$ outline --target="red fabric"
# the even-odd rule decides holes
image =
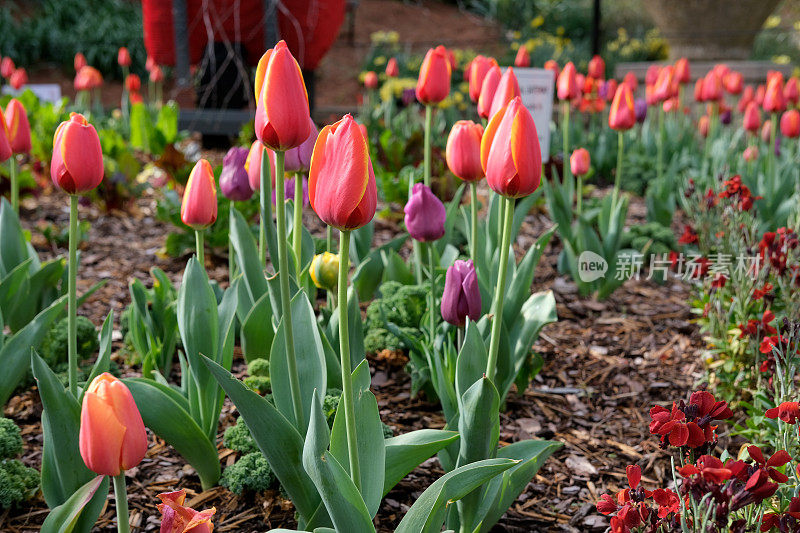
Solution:
[[[238,37],[236,30],[237,20],[234,10],[237,3],[230,0],[187,0],[187,19],[189,38],[190,64],[199,64],[209,37],[209,30],[214,41],[242,41],[247,49],[250,64],[255,66],[265,50],[263,30],[263,0],[238,0]],[[278,7],[278,26],[280,35],[304,69],[314,70],[336,39],[345,14],[345,0],[284,0]],[[144,41],[147,52],[159,65],[175,65],[175,59],[172,2],[168,0],[142,0],[144,27]],[[205,26],[210,22],[210,29]]]

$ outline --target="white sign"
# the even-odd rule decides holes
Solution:
[[[550,124],[552,119],[554,88],[554,79],[553,72],[549,70],[533,68],[515,68],[514,71],[520,87],[522,103],[532,115],[537,129],[543,162],[547,162],[549,158],[550,140]]]
[[[26,90],[31,90],[38,98],[41,101],[57,104],[62,98],[61,87],[57,84],[30,84],[23,86],[19,91],[8,85],[3,86],[3,94],[9,94],[13,96],[17,96]]]

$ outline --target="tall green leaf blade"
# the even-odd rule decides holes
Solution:
[[[91,502],[96,494],[108,493],[108,476],[99,476],[99,475],[82,486],[70,496],[68,500],[53,509],[48,515],[41,527],[41,532],[46,533],[71,533],[76,530],[81,514],[84,510]]]
[[[245,360],[249,362],[256,359],[269,357],[275,335],[272,325],[273,314],[269,294],[265,293],[254,304],[242,322],[240,333],[241,345]]]
[[[28,250],[25,237],[18,217],[9,203],[5,198],[0,198],[0,276],[4,276],[11,272],[15,267],[29,258]]]
[[[459,437],[458,432],[452,431],[429,429],[421,429],[390,438],[385,440],[385,472],[383,492],[383,497],[399,482],[408,474],[421,464],[440,450],[457,441]]]
[[[504,323],[510,329],[517,318],[523,303],[527,298],[530,293],[536,267],[541,256],[545,248],[551,239],[555,231],[557,226],[553,226],[538,238],[534,245],[527,251],[523,259],[517,267],[516,275],[511,279],[504,303],[503,310]]]
[[[230,238],[235,250],[237,266],[243,274],[252,302],[258,301],[267,291],[267,284],[264,272],[264,267],[261,263],[256,242],[245,219],[237,209],[233,208],[229,211],[232,219]]]

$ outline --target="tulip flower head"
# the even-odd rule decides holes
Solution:
[[[743,88],[743,76],[740,72],[736,71],[732,71],[724,78],[725,84],[725,89],[729,94],[734,95],[738,95],[742,92]]]
[[[744,112],[748,104],[755,101],[755,90],[752,86],[748,85],[743,88],[743,91],[737,104],[737,111],[741,113]]]
[[[299,65],[283,40],[276,44],[275,48],[268,50],[259,61],[256,72],[255,85],[257,104],[255,123],[256,136],[266,146],[276,151],[285,151],[300,145],[311,135],[309,119],[310,114],[306,88]]]
[[[722,82],[718,74],[715,70],[711,70],[706,75],[702,83],[702,100],[706,102],[716,102],[720,100],[722,96]]]
[[[438,104],[448,96],[450,92],[451,64],[448,53],[444,46],[440,45],[438,47],[429,49],[423,61],[420,71],[416,88],[416,95],[419,102],[425,105]]]
[[[520,97],[516,97],[506,106],[495,114],[490,121],[482,138],[481,145],[481,160],[490,188],[499,194],[512,198],[524,197],[535,191],[540,184],[542,165],[541,153],[537,131],[532,116],[522,104]]]
[[[0,113],[0,162],[4,162],[10,158],[13,154],[13,150],[12,150],[9,136],[9,132],[4,114],[5,113]]]
[[[588,70],[587,75],[592,78],[600,80],[605,79],[605,69],[606,65],[602,57],[598,55],[594,55],[588,64]]]
[[[564,67],[558,77],[557,84],[557,95],[560,100],[570,100],[576,97],[580,91],[577,81],[576,69],[572,62],[568,62]]]
[[[515,57],[514,66],[521,68],[525,68],[530,67],[531,63],[530,53],[525,45],[520,46]]]
[[[782,135],[788,138],[797,138],[800,134],[800,111],[793,109],[783,113],[780,120],[780,130]]]
[[[760,135],[763,142],[769,144],[771,136],[772,122],[770,118],[764,121],[762,126]]]
[[[14,62],[10,57],[7,56],[2,58],[0,62],[0,75],[4,78],[9,79],[16,69]]]
[[[364,77],[364,85],[366,89],[370,90],[374,90],[378,88],[379,82],[377,74],[373,71],[368,71]]]
[[[269,162],[270,176],[271,184],[275,184],[275,171],[276,173],[274,153],[271,149],[266,149],[260,141],[254,141],[249,151],[245,164],[245,168],[248,174],[249,185],[253,191],[260,191],[260,178],[262,157],[262,153],[266,151]]]
[[[471,182],[479,181],[485,176],[480,157],[481,147],[481,140],[483,133],[483,127],[471,121],[462,120],[455,123],[449,135],[446,147],[446,161],[451,172],[464,181]]]
[[[689,82],[691,77],[690,72],[690,67],[688,59],[684,57],[677,59],[674,68],[674,75],[676,80],[681,84],[685,84]]]
[[[674,74],[673,66],[665,66],[660,70],[655,84],[653,98],[658,102],[666,102],[672,95],[672,85]]]
[[[421,242],[429,242],[437,240],[444,236],[445,230],[446,210],[443,203],[433,193],[429,187],[421,183],[416,183],[412,188],[412,193],[404,208],[405,215],[404,220],[408,231],[412,238]]]
[[[700,103],[704,102],[704,94],[703,92],[704,78],[701,77],[696,80],[693,93],[695,102]]]
[[[309,124],[310,134],[306,140],[299,146],[288,150],[285,154],[285,159],[284,168],[285,172],[307,172],[310,166],[311,157],[318,133],[317,127],[309,116]]]
[[[215,513],[215,508],[204,510],[199,512],[189,507],[184,506],[186,494],[185,488],[177,491],[159,494],[158,498],[163,502],[156,507],[162,515],[160,533],[213,533],[213,527],[212,518]]]
[[[488,72],[493,66],[497,66],[497,62],[492,58],[479,55],[472,60],[469,76],[469,93],[471,101],[477,104],[480,97],[484,80]]]
[[[506,105],[515,97],[519,97],[521,93],[518,81],[512,67],[508,67],[502,76],[493,97],[489,115],[491,117],[500,109]]]
[[[743,122],[743,126],[745,130],[756,135],[761,125],[761,120],[759,106],[752,100],[747,106],[744,113]]]
[[[81,68],[77,73],[74,79],[74,87],[76,91],[91,90],[100,87],[103,83],[103,78],[101,73],[96,68],[86,65]]]
[[[570,157],[570,168],[573,175],[578,176],[582,176],[589,172],[590,164],[590,153],[584,148],[579,148],[574,150]]]
[[[647,108],[648,108],[646,100],[639,98],[634,101],[634,106],[636,121],[638,123],[642,123],[645,121],[647,114]]]
[[[784,87],[784,97],[786,101],[796,106],[800,98],[800,90],[798,86],[798,78],[794,76],[788,79]]]
[[[626,73],[623,79],[623,84],[628,85],[632,93],[635,92],[638,86],[638,81],[635,74],[629,71],[630,72]],[[613,99],[613,94],[609,97]]]
[[[385,71],[386,76],[390,78],[398,77],[399,73],[399,67],[398,62],[396,58],[393,57],[388,60],[387,65]]]
[[[477,110],[480,117],[487,119],[491,117],[490,113],[494,97],[496,91],[502,75],[500,68],[496,64],[491,66],[484,77],[478,101]]]
[[[106,372],[98,376],[91,382],[84,395],[82,404],[79,437],[79,450],[84,462],[89,469],[100,475],[115,476],[138,465],[144,457],[147,450],[147,437],[142,418],[131,393],[123,382]]]
[[[158,83],[163,82],[165,76],[163,71],[159,65],[154,65],[149,71],[149,80],[153,83]]]
[[[73,65],[76,73],[77,73],[83,68],[89,64],[87,60],[83,53],[79,52],[74,55]]]
[[[155,60],[152,56],[148,56],[146,59],[145,66],[145,70],[149,73],[157,66]]]
[[[750,146],[745,149],[743,153],[743,157],[747,162],[751,162],[757,160],[759,156],[759,152],[757,146]]]
[[[136,74],[131,73],[127,76],[125,80],[126,89],[127,89],[129,93],[136,93],[140,91],[141,87],[141,81],[140,77]]]
[[[710,119],[708,115],[702,115],[698,121],[698,131],[701,137],[705,138],[708,136],[709,132]]]
[[[645,85],[652,86],[656,84],[658,76],[661,70],[661,66],[655,64],[651,64],[648,68],[646,72],[645,79]]]
[[[125,67],[130,67],[132,62],[130,54],[126,47],[120,47],[118,51],[117,61],[120,66]]]
[[[224,196],[229,199],[235,201],[243,201],[248,199],[252,196],[253,191],[249,184],[247,171],[245,165],[249,152],[247,148],[243,147],[231,147],[223,159],[223,166],[219,180],[220,188]]]
[[[96,188],[100,183],[104,175],[103,155],[98,135],[94,127],[80,114],[72,113],[69,120],[61,123],[55,133],[54,137],[52,158],[50,168],[51,178],[54,184],[69,194],[82,194]]]
[[[318,288],[330,291],[335,290],[338,284],[339,260],[339,255],[328,252],[324,252],[321,254],[315,255],[309,269],[309,273],[314,285]]]
[[[609,126],[613,129],[619,131],[624,131],[632,128],[636,121],[636,116],[632,94],[628,85],[622,84],[618,88],[611,105],[609,112]]]
[[[344,231],[360,228],[373,219],[376,210],[377,190],[375,178],[366,140],[359,126],[349,114],[335,124],[324,127],[317,138],[313,151],[309,173],[309,197],[311,206],[323,222]]]
[[[481,297],[476,274],[472,261],[456,260],[446,273],[444,289],[441,302],[441,312],[443,319],[449,323],[459,327],[464,327],[467,318],[475,322],[481,318]]]
[[[210,226],[217,220],[217,202],[216,189],[212,167],[206,159],[200,159],[191,171],[183,196],[181,210],[181,220],[188,226],[196,230],[201,230]]]
[[[557,81],[560,71],[558,63],[555,60],[551,59],[545,62],[544,67],[545,70],[550,70],[553,74],[554,82]]]
[[[786,100],[783,93],[783,86],[782,77],[774,76],[768,82],[764,95],[763,106],[765,111],[772,113],[782,113],[786,108]]]
[[[4,116],[8,132],[8,138],[12,152],[15,154],[22,154],[29,153],[31,149],[31,132],[26,110],[21,102],[15,98],[12,98],[7,105]]]
[[[23,68],[19,68],[14,70],[9,80],[10,85],[16,90],[19,90],[28,83],[28,76],[26,70]]]

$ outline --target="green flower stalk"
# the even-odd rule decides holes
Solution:
[[[295,257],[295,270],[297,278],[299,279],[302,265],[302,220],[303,196],[302,177],[300,173],[295,173],[294,180],[294,199],[293,222],[293,249]]]
[[[15,214],[19,215],[19,188],[17,170],[17,164],[16,155],[13,154],[9,160],[10,187],[11,187],[10,193],[11,197],[11,204]]]
[[[77,271],[77,245],[80,237],[78,225],[78,196],[73,194],[70,199],[69,242],[68,275],[68,372],[69,390],[74,397],[78,399],[77,382],[77,307],[76,285]]]
[[[492,330],[486,371],[486,375],[490,380],[494,381],[496,370],[501,330],[503,318],[503,309],[509,254],[509,249],[511,245],[511,236],[513,223],[514,205],[514,199],[501,197],[501,201],[505,204],[502,231],[500,262],[494,300]]]
[[[117,519],[117,529],[118,533],[130,533],[129,518],[129,512],[126,485],[125,473],[123,472],[118,475],[113,477],[113,482],[115,498]]]

